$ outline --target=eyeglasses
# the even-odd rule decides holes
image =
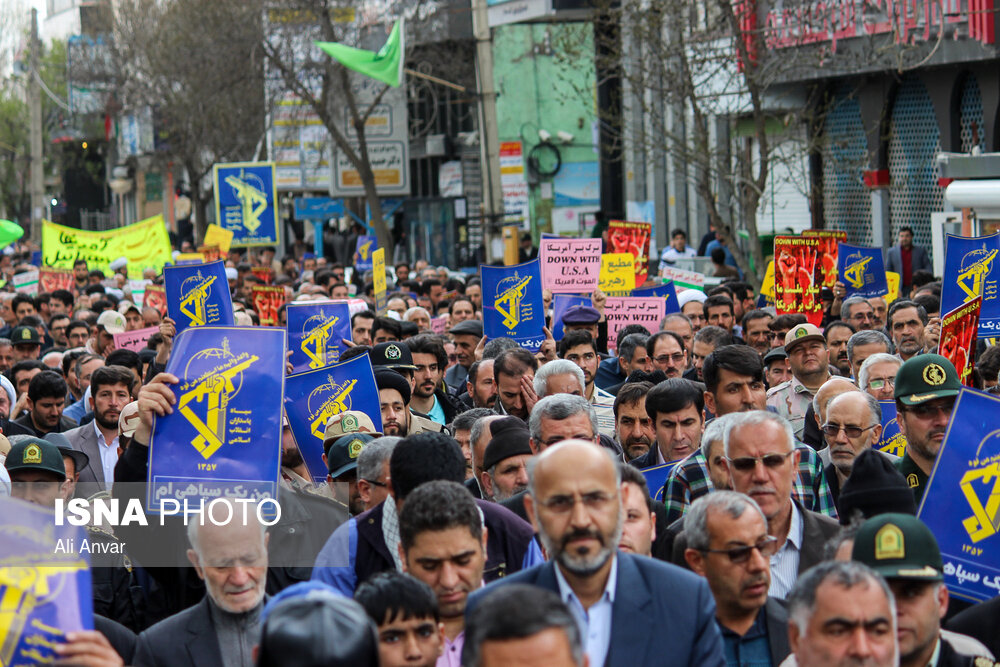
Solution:
[[[708,549],[700,550],[704,553],[718,553],[727,555],[731,563],[736,564],[742,564],[748,561],[753,550],[757,550],[763,558],[769,558],[776,553],[778,541],[776,537],[768,536],[756,544],[732,548],[730,549]]]
[[[733,459],[727,457],[726,459],[737,472],[748,472],[754,470],[760,461],[766,468],[775,469],[779,467],[794,453],[794,449],[784,454],[773,453],[764,455],[760,457],[741,457]]]
[[[950,416],[954,408],[954,400],[942,405],[935,405],[923,404],[905,408],[905,411],[910,412],[922,418],[929,418],[935,416],[940,412],[946,416]]]
[[[555,514],[565,514],[571,512],[577,503],[581,502],[587,511],[600,511],[610,502],[617,497],[617,494],[609,494],[602,492],[591,492],[579,496],[573,495],[556,495],[544,501],[540,501],[539,504]]]
[[[862,433],[871,429],[875,426],[874,424],[865,428],[861,428],[857,426],[848,426],[828,423],[822,426],[822,430],[827,436],[836,437],[841,430],[843,430],[849,439],[860,437]]]
[[[365,481],[374,486],[377,487],[387,488],[387,484],[379,481],[362,478]]]
[[[685,354],[681,353],[676,353],[671,355],[661,355],[654,358],[654,361],[658,364],[665,365],[668,361],[672,361],[676,364],[682,363],[685,359]]]
[[[886,386],[894,388],[895,381],[894,378],[888,378],[884,379],[878,379],[869,381],[868,387],[873,390],[879,390]]]

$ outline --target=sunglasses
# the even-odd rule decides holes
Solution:
[[[887,378],[885,379],[881,379],[871,380],[868,384],[869,388],[873,390],[879,390],[886,386],[894,388],[895,381],[894,378]]]
[[[861,434],[875,427],[875,424],[865,428],[854,426],[845,426],[834,424],[825,424],[822,428],[823,432],[828,436],[835,438],[842,429],[849,438],[853,439],[861,436]]]
[[[775,469],[779,467],[794,453],[794,449],[784,454],[773,453],[758,457],[750,457],[728,458],[726,459],[735,470],[739,472],[748,472],[754,470],[760,461],[766,468]]]
[[[777,552],[778,539],[772,536],[768,536],[756,544],[732,548],[730,549],[705,549],[701,551],[704,553],[717,553],[727,555],[731,563],[736,564],[742,564],[748,561],[753,550],[758,550],[762,557],[769,558]]]

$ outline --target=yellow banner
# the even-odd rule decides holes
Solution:
[[[628,293],[635,288],[635,281],[634,256],[630,253],[612,253],[602,255],[599,277],[599,289],[606,293]]]
[[[886,275],[888,289],[888,293],[885,298],[887,304],[890,304],[900,296],[899,293],[901,278],[900,274],[895,272],[888,272],[887,270]]]
[[[208,224],[203,242],[204,246],[218,246],[223,256],[226,255],[229,251],[234,234],[232,230],[225,229],[216,224]]]
[[[379,248],[372,254],[373,272],[373,283],[376,306],[376,312],[381,315],[380,306],[383,310],[386,299],[387,281],[386,275],[385,256],[385,248]]]
[[[768,263],[761,287],[761,294],[762,294],[773,299],[774,295],[774,262],[773,260]]]
[[[165,264],[172,261],[170,242],[162,216],[158,215],[124,227],[100,232],[81,230],[63,226],[43,220],[42,231],[42,265],[72,270],[74,262],[80,259],[87,261],[89,270],[100,270],[108,274],[108,264],[123,256],[128,262],[129,277],[140,278],[144,269],[153,267],[159,274]]]

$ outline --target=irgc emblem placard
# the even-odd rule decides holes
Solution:
[[[1000,398],[963,388],[959,393],[948,429],[929,481],[918,515],[930,527],[938,541],[944,562],[945,582],[952,594],[969,600],[980,601],[997,596],[1000,591],[1000,452]]]
[[[508,337],[514,339],[521,346],[533,352],[538,350],[545,338],[544,332],[545,316],[543,304],[539,261],[533,261],[509,267],[480,266],[482,283],[485,333],[488,338]]]
[[[941,300],[941,313],[949,313],[981,296],[982,302],[979,313],[978,336],[984,338],[997,337],[1000,333],[1000,299],[998,293],[997,255],[1000,250],[1000,233],[984,237],[969,238],[951,235],[947,236],[944,274],[948,279],[943,282]]]
[[[9,498],[0,498],[0,585],[0,665],[7,667],[31,666],[54,663],[59,659],[51,647],[63,642],[67,632],[93,629],[93,623],[91,579],[86,552],[80,552],[84,531],[75,526],[53,526],[53,512],[33,504]]]
[[[233,326],[234,320],[231,297],[223,261],[219,261],[206,264],[167,267],[163,270],[168,314],[175,322],[178,333],[189,327],[216,326]]]
[[[858,296],[869,298],[887,295],[888,289],[881,248],[855,246],[840,242],[837,252],[838,262],[838,271],[841,281],[845,285],[847,297]]]
[[[185,330],[176,337],[166,371],[177,376],[180,383],[171,386],[177,398],[173,413],[155,420],[150,443],[148,491],[148,508],[158,513],[163,499],[193,502],[225,496],[258,501],[264,498],[276,498],[281,449],[282,397],[285,365],[285,333],[278,328],[200,327]]]
[[[275,178],[275,164],[271,162],[243,162],[213,165],[213,174],[216,210],[216,219],[221,227],[233,233],[231,247],[243,247],[278,244],[279,232]]]
[[[294,373],[318,369],[334,364],[347,349],[341,339],[351,339],[351,331],[349,307],[347,303],[319,303],[314,302],[300,304],[290,303],[286,310],[289,347],[292,353],[290,360]]]
[[[326,424],[330,417],[349,410],[362,411],[371,418],[377,429],[381,432],[381,415],[378,391],[368,355],[360,355],[345,362],[316,370],[289,376],[286,381],[285,408],[295,441],[314,479],[319,483],[327,478],[327,469],[322,459]]]

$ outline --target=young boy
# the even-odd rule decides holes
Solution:
[[[378,574],[359,586],[355,593],[355,598],[364,608],[367,614],[378,626],[381,667],[433,667],[442,653],[444,642],[444,625],[440,620],[436,596],[429,586],[409,575],[396,571],[387,571]]]

